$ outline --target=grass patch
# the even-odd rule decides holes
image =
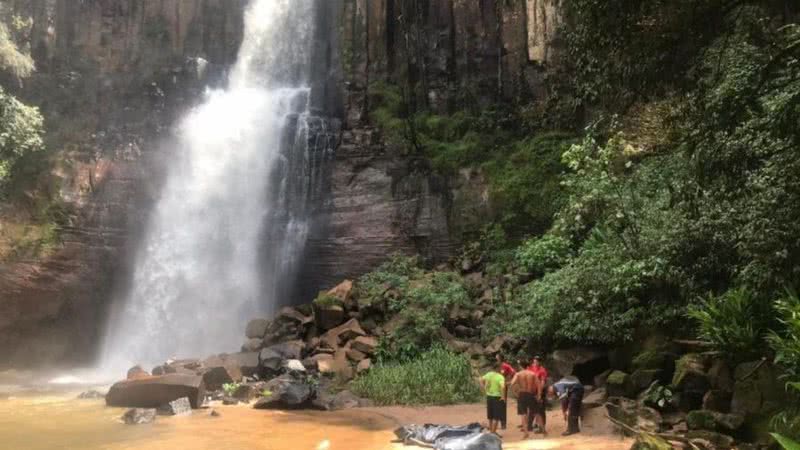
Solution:
[[[366,374],[358,377],[352,384],[352,389],[357,395],[371,399],[378,405],[443,405],[474,402],[480,400],[480,390],[472,375],[471,368],[468,361],[464,356],[453,353],[440,347],[436,347],[420,355],[417,359],[406,362],[381,364],[375,366]]]

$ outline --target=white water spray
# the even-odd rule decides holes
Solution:
[[[252,0],[246,13],[244,39],[226,90],[210,91],[203,104],[191,111],[179,126],[179,143],[161,195],[154,208],[146,233],[138,251],[130,291],[111,319],[100,362],[106,370],[121,371],[135,364],[154,365],[171,357],[202,356],[225,351],[235,351],[241,343],[246,320],[260,314],[269,314],[278,281],[291,273],[303,248],[308,230],[307,220],[286,211],[297,171],[288,170],[292,152],[306,152],[298,157],[306,166],[309,159],[309,79],[313,33],[313,0]],[[301,180],[300,186],[313,185],[313,180]],[[299,176],[310,176],[304,168]]]

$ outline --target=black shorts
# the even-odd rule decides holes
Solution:
[[[520,392],[518,399],[518,406],[517,410],[519,415],[526,415],[529,413],[532,415],[542,414],[542,402],[538,399],[534,393],[528,392]]]
[[[487,396],[487,420],[503,420],[505,417],[506,403],[501,397],[497,397]]]

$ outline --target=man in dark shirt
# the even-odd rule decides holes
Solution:
[[[581,432],[580,431],[579,421],[580,422],[581,409],[584,393],[584,387],[576,377],[565,377],[552,385],[551,392],[561,400],[562,410],[565,420],[568,424],[567,431],[561,435],[567,436]]]

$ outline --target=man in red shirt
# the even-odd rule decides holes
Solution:
[[[496,356],[496,360],[500,365],[501,369],[501,373],[504,377],[506,382],[504,388],[504,398],[508,398],[508,391],[510,383],[517,371],[509,364],[505,361],[502,354],[498,353]],[[501,430],[505,430],[507,426],[507,407],[503,407],[502,417],[500,421]]]
[[[532,359],[528,370],[534,373],[538,377],[542,384],[542,394],[540,400],[541,407],[537,414],[541,417],[542,428],[538,431],[545,432],[546,420],[546,396],[547,388],[546,390],[548,373],[545,367],[541,365],[542,357],[536,354]],[[529,428],[531,428],[533,424],[533,416],[529,421]]]

